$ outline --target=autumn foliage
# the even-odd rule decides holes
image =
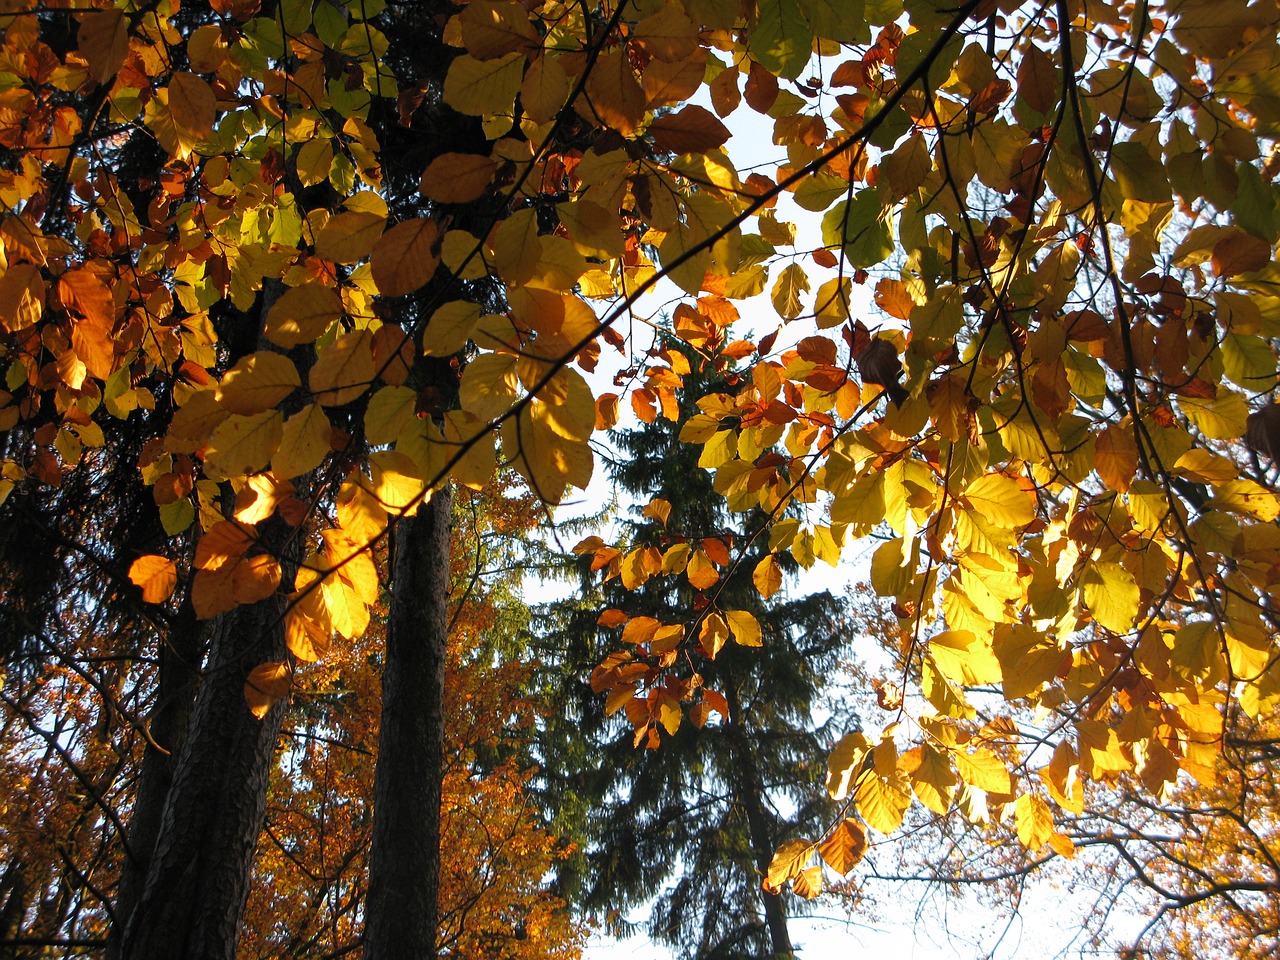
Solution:
[[[1191,788],[1218,789],[1222,749],[1245,724],[1268,725],[1280,700],[1277,355],[1278,25],[1275,3],[1211,0],[1126,5],[1000,0],[685,0],[424,2],[269,0],[61,5],[9,0],[0,19],[0,365],[0,507],[58,562],[38,619],[14,620],[11,658],[29,670],[4,691],[7,771],[48,799],[48,833],[19,828],[6,844],[31,851],[3,880],[6,936],[100,940],[114,918],[113,853],[85,847],[126,842],[133,768],[153,718],[194,701],[173,723],[193,734],[230,675],[248,703],[222,724],[272,741],[282,719],[323,704],[281,756],[293,775],[276,783],[250,942],[259,953],[351,943],[358,925],[359,793],[369,758],[313,736],[372,751],[369,727],[344,727],[348,686],[366,709],[396,534],[448,487],[481,494],[514,475],[547,510],[592,482],[599,446],[624,415],[675,420],[730,511],[761,517],[750,538],[707,535],[659,546],[585,538],[576,551],[628,590],[668,577],[693,599],[661,616],[606,614],[618,644],[591,672],[595,691],[627,718],[637,747],[659,749],[686,721],[705,725],[728,695],[703,683],[705,662],[763,641],[758,618],[721,588],[749,555],[759,595],[779,589],[782,553],[804,569],[852,556],[873,536],[869,584],[890,609],[894,659],[876,723],[847,733],[829,754],[828,796],[841,806],[826,832],[785,843],[762,882],[810,896],[856,867],[866,838],[895,834],[913,809],[1004,829],[1035,854],[1073,856],[1071,820],[1117,789],[1161,801]],[[529,871],[555,855],[555,843],[518,812],[528,767],[501,756],[472,784],[461,756],[499,737],[481,724],[442,780],[458,804],[500,801],[504,817],[481,823]],[[315,905],[269,933],[264,922],[290,871],[309,880]],[[160,786],[196,761],[176,740],[148,744]],[[679,400],[694,364],[724,381],[682,419]],[[36,559],[6,539],[5,579],[30,591]],[[245,819],[254,820],[267,777],[244,775]],[[447,824],[458,850],[477,840],[461,813]],[[742,153],[751,128],[778,149],[766,158]],[[441,937],[464,936],[448,919],[472,908],[442,901]],[[174,793],[154,850],[173,852]],[[144,898],[162,914],[165,883],[153,871]],[[127,501],[136,523],[95,524]],[[540,936],[572,938],[548,913]]]

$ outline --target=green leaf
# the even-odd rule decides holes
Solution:
[[[882,262],[893,253],[892,210],[881,205],[879,193],[875,190],[862,190],[850,200],[836,205],[823,217],[822,226],[824,244],[829,247],[842,247],[849,264],[855,268],[869,268]]]
[[[795,79],[804,71],[812,55],[813,38],[809,25],[795,0],[760,0],[758,23],[750,38],[750,53],[761,65],[780,78]]]

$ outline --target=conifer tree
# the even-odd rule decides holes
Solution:
[[[653,581],[628,594],[615,579],[596,586],[584,565],[582,596],[545,608],[551,628],[534,641],[555,670],[548,683],[559,711],[548,720],[545,781],[549,803],[578,830],[581,853],[560,872],[566,895],[586,909],[609,911],[616,931],[628,929],[618,910],[653,902],[647,925],[649,935],[699,959],[792,956],[788,919],[794,899],[762,890],[761,879],[777,844],[830,813],[797,786],[814,781],[810,760],[822,750],[822,731],[814,718],[841,645],[841,602],[827,593],[765,602],[752,583],[751,570],[764,551],[755,553],[724,579],[700,589],[689,579]],[[632,618],[705,605],[712,595],[721,606],[751,610],[762,627],[761,647],[728,645],[702,671],[705,687],[724,693],[720,712],[700,715],[704,723],[674,721],[664,730],[658,750],[636,741],[614,702],[604,703],[585,676],[616,643],[616,632],[596,622],[601,608],[622,607]],[[680,541],[701,549],[730,546],[760,526],[760,516],[731,516],[711,487],[711,476],[697,465],[697,448],[678,442],[676,424],[662,417],[617,434],[619,454],[607,467],[620,496],[634,502],[622,539],[663,550]],[[718,379],[708,373],[686,375],[688,408]]]

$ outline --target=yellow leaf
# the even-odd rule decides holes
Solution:
[[[287,290],[268,311],[264,332],[265,337],[280,346],[290,348],[317,340],[343,314],[343,306],[337,291],[316,283],[307,283]]]
[[[1139,611],[1140,592],[1139,587],[1132,574],[1120,564],[1112,562],[1094,562],[1087,566],[1081,579],[1081,594],[1095,621],[1102,626],[1117,633],[1125,633],[1133,626],[1133,622]]]
[[[724,618],[716,613],[710,613],[704,618],[699,634],[699,642],[707,656],[714,660],[723,647],[729,636],[729,628]]]
[[[216,392],[216,400],[233,414],[250,415],[271,409],[302,384],[294,362],[282,354],[266,351],[259,351],[242,358],[225,374]]]
[[[794,839],[785,842],[777,849],[769,865],[763,887],[768,892],[777,894],[787,882],[799,874],[816,849],[816,844],[804,839]]]
[[[888,834],[898,829],[912,800],[905,777],[899,776],[887,778],[878,774],[862,777],[856,789],[856,800],[858,812],[869,826],[884,834]]]
[[[844,818],[818,848],[818,852],[826,863],[839,874],[846,875],[861,861],[867,849],[866,833],[861,824],[851,818]]]
[[[797,895],[807,900],[811,900],[820,895],[822,888],[822,870],[821,865],[816,864],[802,869],[793,879],[793,889]]]
[[[280,502],[294,493],[295,489],[293,484],[287,480],[280,480],[270,473],[262,473],[249,476],[244,485],[237,490],[234,506],[234,519],[247,524],[256,524],[270,517]]]
[[[443,203],[469,203],[483,196],[492,182],[497,169],[495,162],[488,157],[477,154],[447,152],[435,157],[422,174],[419,190],[428,199]]]
[[[296,606],[291,606],[285,618],[285,637],[286,645],[290,652],[300,660],[311,662],[320,660],[329,650],[331,641],[330,631],[299,611]]]
[[[1051,840],[1055,832],[1052,812],[1047,803],[1037,795],[1025,794],[1018,797],[1015,805],[1017,832],[1020,842],[1034,853]]]
[[[332,429],[328,419],[319,404],[312,403],[284,422],[279,446],[271,461],[272,470],[279,478],[291,478],[307,474],[322,462],[331,449]]]
[[[366,330],[356,330],[342,336],[320,351],[309,373],[310,390],[322,406],[340,406],[358,398],[369,389],[376,375],[371,346],[371,334]]]
[[[244,686],[244,696],[251,712],[256,718],[263,719],[273,704],[288,697],[291,684],[292,671],[286,663],[269,662],[261,664],[253,668],[249,673]]]
[[[548,420],[544,403],[533,401],[522,409],[518,416],[508,418],[502,423],[501,435],[504,454],[527,480],[533,492],[547,503],[557,504],[561,501],[568,486],[585,489],[590,481],[593,469],[592,453],[588,442],[560,436]]]
[[[488,483],[496,468],[496,448],[494,434],[486,422],[465,411],[448,411],[444,419],[444,437],[447,444],[454,445],[447,450],[450,458],[457,452],[461,451],[461,457],[451,469],[451,476],[457,482],[472,489],[480,490]]]
[[[914,748],[901,755],[900,763],[910,782],[914,793],[927,808],[940,816],[945,816],[950,808],[956,791],[957,779],[946,754],[926,744]]]
[[[964,686],[971,686],[999,682],[1003,677],[1001,666],[995,656],[989,643],[968,630],[953,630],[940,633],[929,640],[929,652],[940,673],[949,680]]]
[[[964,494],[972,509],[988,522],[1007,530],[1028,525],[1035,517],[1035,506],[1033,501],[1015,480],[1003,474],[991,473],[980,477],[968,486]]]
[[[383,234],[386,222],[386,215],[377,212],[357,210],[348,210],[333,217],[327,222],[316,237],[315,252],[318,257],[335,263],[353,264],[369,256],[377,242]]]
[[[282,439],[283,417],[279,410],[270,410],[248,416],[233,415],[221,423],[214,432],[205,451],[205,470],[216,479],[223,479],[255,472],[266,467],[279,447]]]
[[[369,620],[369,614],[367,606],[347,583],[335,577],[327,577],[323,583],[322,590],[333,628],[339,634],[350,641],[361,636],[367,628]]]
[[[372,478],[371,491],[381,505],[390,512],[399,512],[406,516],[412,516],[424,499],[425,481],[414,462],[405,454],[393,451],[380,451],[370,455],[369,461]]]
[[[832,750],[828,760],[827,790],[832,799],[838,801],[847,797],[860,776],[865,760],[871,752],[872,745],[866,736],[860,732],[845,734]]]
[[[452,301],[441,306],[431,316],[423,340],[423,354],[430,356],[448,356],[464,348],[481,316],[481,309],[478,305],[462,301]]]
[[[444,101],[460,113],[475,116],[510,114],[523,78],[523,69],[526,57],[518,52],[511,52],[497,59],[480,60],[465,54],[456,57],[450,65],[444,84]]]
[[[764,599],[768,599],[782,587],[782,574],[781,570],[772,554],[768,554],[757,564],[753,572],[753,583],[760,594]]]
[[[734,639],[740,646],[757,647],[762,646],[761,631],[760,625],[754,615],[746,611],[736,610],[731,610],[724,613]]]
[[[972,786],[990,793],[1001,795],[1011,795],[1013,791],[1013,781],[1008,769],[1003,761],[987,748],[981,748],[970,754],[962,750],[955,753],[956,767],[962,780]]]
[[[413,292],[429,282],[439,264],[439,231],[434,221],[426,218],[415,218],[400,223],[385,232],[377,241],[372,250],[371,272],[379,291],[386,296],[397,297]]]
[[[365,414],[365,436],[369,443],[376,445],[392,444],[399,437],[407,423],[416,417],[417,393],[406,387],[387,386],[375,392],[370,399]]]
[[[564,106],[570,92],[570,82],[563,68],[556,57],[545,54],[533,61],[525,72],[520,88],[520,100],[526,116],[536,124],[546,123],[557,115]]]
[[[144,602],[151,603],[161,603],[168,599],[177,584],[177,570],[172,560],[156,555],[145,555],[138,558],[132,563],[128,573],[130,581],[141,588]]]
[[[803,309],[800,295],[810,289],[808,277],[803,267],[793,262],[783,269],[775,282],[771,296],[774,307],[780,316],[788,321],[799,316]]]

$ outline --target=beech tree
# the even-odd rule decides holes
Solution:
[[[637,336],[649,296],[677,295],[669,330],[728,380],[680,428],[730,510],[770,517],[752,540],[807,567],[878,531],[871,585],[892,603],[905,668],[884,729],[849,732],[830,756],[829,795],[845,809],[826,833],[784,843],[764,881],[816,894],[825,871],[854,868],[868,827],[892,834],[912,804],[981,822],[1012,815],[1026,847],[1073,853],[1060,822],[1099,785],[1128,780],[1158,798],[1190,778],[1208,787],[1235,711],[1262,723],[1276,708],[1277,454],[1276,263],[1277,8],[1265,0],[1182,0],[1152,4],[786,0],[420,3],[217,0],[206,8],[170,0],[61,9],[15,0],[6,6],[0,101],[3,362],[1,495],[14,505],[84,469],[122,471],[153,497],[165,537],[125,561],[145,605],[194,615],[167,649],[193,650],[201,665],[188,722],[148,794],[165,800],[131,825],[139,877],[115,923],[121,956],[231,957],[289,689],[333,644],[362,636],[380,589],[379,552],[395,530],[380,765],[364,955],[422,956],[434,942],[448,506],[452,484],[483,489],[501,456],[547,505],[591,481],[594,435],[616,425],[624,394],[635,411],[679,418],[680,361]],[[602,695],[625,700],[637,741],[659,748],[673,711],[706,712],[723,693],[699,683],[699,665],[729,643],[755,644],[761,625],[716,589],[748,556],[587,541],[580,548],[608,578],[687,578],[699,597],[660,621],[629,618],[595,678]],[[1007,700],[1062,710],[1062,722],[1028,744],[1013,725],[978,724],[970,689],[991,686]],[[742,176],[722,120],[741,110],[769,117],[780,162]],[[785,336],[743,328],[739,305],[767,290]],[[135,462],[100,462],[120,421],[141,441]],[[587,379],[606,349],[625,355],[617,393]],[[762,594],[777,581],[769,556],[751,571]],[[153,159],[150,175],[125,176],[124,156]],[[821,218],[786,220],[792,203]]]

